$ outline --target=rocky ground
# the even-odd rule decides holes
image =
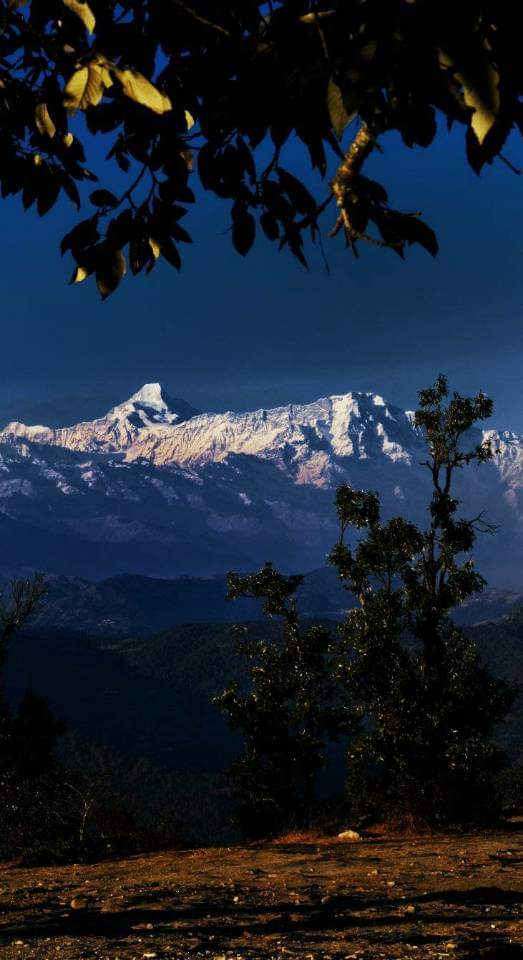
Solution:
[[[291,958],[298,960],[349,960],[455,958],[523,959],[523,825],[514,824],[511,831],[455,837],[447,835],[400,838],[375,837],[353,842],[334,840],[298,840],[238,848],[171,852],[91,865],[43,868],[0,867],[0,954],[3,960],[107,958],[111,960],[197,958],[209,960]]]

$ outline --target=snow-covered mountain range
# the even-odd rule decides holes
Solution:
[[[373,393],[353,393],[247,413],[200,413],[184,401],[172,399],[157,382],[145,386],[99,419],[59,429],[11,422],[0,431],[0,568],[36,567],[54,572],[100,578],[120,571],[158,576],[209,575],[232,569],[252,569],[270,559],[286,568],[311,569],[322,564],[338,534],[332,499],[337,486],[343,482],[381,491],[386,515],[400,513],[422,521],[429,491],[429,473],[422,467],[423,445],[410,413],[392,406]],[[460,491],[470,511],[486,510],[500,531],[479,548],[480,561],[492,581],[508,586],[523,586],[520,570],[523,542],[523,436],[488,430],[499,452],[492,464],[463,472]]]

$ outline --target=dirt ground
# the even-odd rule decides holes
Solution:
[[[98,864],[34,869],[0,865],[0,954],[3,960],[109,958],[115,960],[178,958],[205,958],[209,960],[291,958],[298,960],[365,960],[407,958],[490,958],[494,960],[523,960],[523,825],[514,824],[514,830],[483,835],[364,839],[360,841],[318,840],[276,843],[237,848],[171,852]]]

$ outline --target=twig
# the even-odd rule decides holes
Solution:
[[[321,26],[318,13],[314,13],[314,20],[316,27],[320,40],[325,58],[329,63],[330,57],[325,35]]]
[[[230,34],[228,30],[220,25],[215,23],[200,15],[192,7],[188,7],[182,0],[174,0],[174,3],[184,11],[188,15],[199,22],[230,38]]]
[[[519,176],[523,173],[521,170],[513,165],[504,155],[500,153],[499,158],[512,172]]]
[[[124,200],[128,199],[134,207],[133,197],[132,194],[142,179],[145,173],[149,168],[149,164],[144,163],[140,171],[137,176],[133,182],[130,186],[120,198],[116,206],[119,207],[124,201]]]
[[[320,231],[318,231],[318,236],[319,246],[327,276],[330,276],[330,267],[324,246],[323,239]]]

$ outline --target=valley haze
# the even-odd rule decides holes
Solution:
[[[185,401],[170,397],[159,383],[148,383],[101,418],[58,429],[12,421],[0,431],[0,540],[5,574],[36,568],[52,574],[101,579],[125,572],[153,577],[214,576],[232,570],[250,571],[270,560],[285,570],[311,570],[322,566],[339,533],[333,502],[336,488],[347,481],[357,488],[379,490],[385,517],[401,514],[423,524],[430,496],[430,474],[421,462],[425,457],[423,440],[410,413],[371,393],[357,392],[323,398],[307,404],[293,404],[245,413],[210,413],[198,411]],[[478,539],[478,567],[494,585],[519,589],[523,584],[520,569],[523,550],[523,436],[512,431],[475,430],[470,444],[489,438],[496,453],[492,462],[459,475],[457,489],[470,516],[485,511],[498,532]]]

